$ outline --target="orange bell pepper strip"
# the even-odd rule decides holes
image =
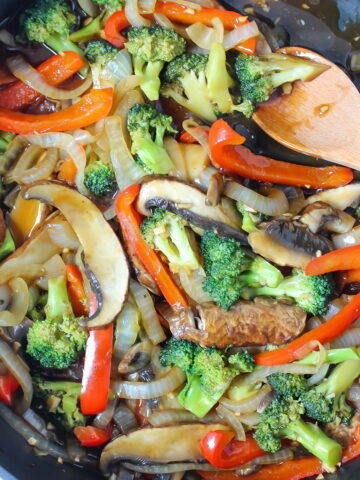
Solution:
[[[36,69],[50,85],[57,86],[71,77],[84,66],[84,60],[75,52],[71,51],[67,51],[60,55],[54,55],[39,65]],[[11,110],[20,110],[26,107],[36,100],[41,95],[37,91],[21,81],[17,81],[16,83],[1,90],[0,93],[0,107]]]
[[[96,447],[108,442],[111,438],[111,429],[105,430],[92,426],[79,426],[72,429],[75,436],[81,444],[86,447]]]
[[[302,357],[301,353],[305,356],[313,350],[318,348],[315,342],[319,342],[324,345],[334,340],[343,334],[360,316],[360,294],[356,294],[352,299],[345,307],[325,323],[307,332],[283,347],[270,351],[261,352],[255,356],[256,364],[264,366],[271,366],[283,364],[298,360]],[[311,342],[315,343],[312,346]]]
[[[347,247],[333,251],[311,260],[306,266],[305,271],[307,275],[317,275],[342,270],[349,270],[360,269],[360,245],[356,245]]]
[[[90,330],[86,345],[82,384],[80,399],[80,405],[82,413],[90,415],[95,415],[105,410],[108,401],[110,386],[111,363],[113,344],[113,334],[114,328],[112,323],[103,328]],[[90,300],[90,316],[96,312],[98,305],[95,295],[93,294]]]
[[[77,168],[72,158],[68,155],[64,160],[60,167],[58,174],[58,180],[66,182],[70,185],[73,186],[75,185],[75,181],[77,172]]]
[[[211,21],[215,18],[219,18],[225,29],[232,30],[235,28],[248,23],[247,17],[245,17],[239,13],[227,10],[203,7],[196,10],[180,4],[172,2],[165,2],[157,1],[155,7],[155,13],[162,14],[166,16],[170,21],[188,25],[200,22],[208,26],[212,26]],[[123,48],[126,39],[120,32],[130,25],[126,17],[124,10],[113,13],[108,19],[105,25],[105,36],[107,41],[119,48]],[[256,47],[256,38],[254,37],[243,42],[235,47],[238,50],[248,54],[253,55]],[[152,18],[152,15],[143,15],[148,18]]]
[[[79,101],[66,109],[53,113],[36,115],[17,112],[2,108],[0,108],[0,130],[21,134],[28,134],[48,132],[60,132],[82,128],[90,125],[107,116],[112,108],[113,91],[111,87],[104,89],[93,89],[83,95]]]
[[[181,143],[189,144],[193,144],[198,143],[196,139],[188,132],[187,131],[183,131],[181,134],[179,139]]]
[[[245,138],[237,133],[222,119],[219,119],[211,126],[209,134],[209,141],[210,149],[214,162],[224,169],[243,177],[261,181],[310,188],[332,188],[345,185],[352,181],[353,177],[353,172],[350,168],[337,166],[321,167],[314,167],[299,165],[277,160],[253,153],[247,148],[241,145],[245,142]]]
[[[88,315],[87,298],[83,284],[83,280],[82,275],[79,269],[76,265],[70,265],[69,263],[66,267],[66,271],[67,289],[68,293],[74,312],[77,317],[84,316]]]
[[[311,456],[287,461],[281,464],[267,465],[263,467],[259,471],[245,477],[248,480],[300,480],[314,476],[325,472],[321,462],[318,458]],[[360,429],[358,425],[354,437],[353,442],[344,449],[341,461],[342,464],[346,463],[360,455]],[[204,480],[240,480],[235,471],[218,471],[214,472],[208,471],[197,471]]]
[[[140,190],[140,185],[133,184],[123,191],[119,193],[115,201],[115,210],[124,236],[128,243],[132,245],[136,254],[156,283],[168,303],[174,308],[182,306],[188,306],[187,299],[173,280],[167,268],[156,253],[145,241],[141,235],[140,228],[141,218],[133,205],[136,200]]]
[[[246,435],[246,439],[244,441],[234,440],[234,432],[219,430],[215,430],[207,433],[202,439],[200,443],[200,449],[202,454],[209,463],[217,468],[226,469],[236,468],[256,458],[267,454],[258,445],[255,439],[249,434]]]

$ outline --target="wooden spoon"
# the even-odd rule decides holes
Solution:
[[[280,143],[293,150],[360,170],[360,94],[348,76],[338,67],[333,63],[320,55],[308,49],[293,46],[280,49],[281,53],[300,56],[321,63],[326,64],[331,67],[312,81],[306,82],[297,81],[293,86],[291,94],[278,96],[260,105],[253,117],[256,123],[270,136]]]

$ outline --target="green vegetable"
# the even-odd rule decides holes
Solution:
[[[276,287],[264,287],[244,289],[242,293],[243,298],[253,298],[259,296],[284,297],[289,297],[293,299],[297,305],[305,311],[315,315],[322,315],[327,312],[329,303],[334,291],[334,283],[331,275],[306,276],[305,272],[301,269],[293,269],[291,276],[287,277]]]
[[[359,353],[356,347],[346,347],[348,348],[330,349],[325,351],[325,363],[336,364],[344,362],[346,360],[353,360],[360,359]],[[314,351],[305,357],[301,360],[297,361],[297,363],[309,365],[316,365],[319,363],[320,357],[323,354],[318,351]]]
[[[86,61],[83,51],[70,40],[69,36],[72,28],[76,26],[76,19],[75,15],[72,11],[69,3],[65,0],[36,0],[30,8],[26,9],[20,19],[20,30],[25,36],[28,41],[33,42],[38,42],[47,44],[51,49],[58,53],[66,51],[74,51]]]
[[[242,229],[248,233],[250,233],[258,231],[257,225],[262,222],[269,220],[270,217],[255,211],[243,203],[239,201],[236,204],[237,210],[241,213],[242,217]]]
[[[100,160],[96,160],[91,162],[87,165],[85,169],[84,184],[87,189],[95,196],[106,196],[111,195],[115,192],[117,188],[117,184],[114,172],[112,167]]]
[[[39,410],[49,421],[62,430],[66,432],[71,432],[75,426],[85,426],[86,418],[81,412],[79,406],[79,401],[81,390],[81,384],[68,381],[47,381],[40,377],[33,377],[34,391],[34,401],[35,409]]]
[[[297,57],[274,53],[258,57],[240,53],[235,62],[235,71],[240,83],[240,91],[242,99],[242,104],[237,109],[243,112],[246,117],[251,117],[257,103],[263,102],[268,100],[273,91],[278,87],[286,83],[290,83],[299,80],[308,80],[317,76],[319,69],[319,65]]]
[[[0,132],[0,153],[1,153],[5,152],[9,144],[13,139],[15,136],[15,134],[9,132],[1,131]]]
[[[132,27],[128,33],[128,41],[126,45],[127,50],[132,54],[135,74],[141,76],[141,81],[140,86],[143,91],[150,101],[159,99],[160,81],[159,75],[165,64],[184,52],[186,47],[186,41],[173,29],[169,29],[154,25],[149,27]]]
[[[160,358],[162,366],[176,366],[183,370],[187,375],[187,384],[181,392],[178,397],[179,402],[187,409],[199,417],[203,417],[215,404],[221,397],[227,389],[234,378],[241,372],[249,372],[253,370],[255,365],[255,361],[252,355],[246,351],[232,355],[231,354],[228,358],[224,352],[216,348],[203,348],[196,344],[183,340],[178,340],[172,337],[164,345],[161,351]]]
[[[15,251],[15,244],[9,229],[6,229],[5,234],[5,236],[2,244],[0,247],[0,261],[7,257],[10,254]]]
[[[131,152],[135,155],[135,159],[142,168],[149,173],[154,173],[165,174],[174,169],[174,164],[164,148],[164,135],[167,133],[176,133],[177,131],[171,127],[172,119],[170,116],[158,112],[155,108],[148,104],[135,104],[129,109],[127,125],[132,141]]]
[[[267,383],[271,386],[273,390],[284,396],[291,396],[295,398],[299,397],[309,389],[307,380],[304,375],[277,372],[279,373],[270,374],[267,378]]]
[[[108,11],[110,12],[114,12],[120,10],[125,6],[126,2],[126,0],[93,0],[95,4],[99,5],[99,6],[104,8]]]
[[[335,422],[339,419],[344,425],[349,425],[351,419],[354,413],[354,409],[346,404],[345,397],[346,392],[350,387],[354,381],[360,374],[360,359],[355,360],[347,360],[337,365],[326,380],[320,384],[302,395],[300,399],[305,409],[308,416],[322,422],[329,423]]]
[[[204,266],[206,277],[203,286],[204,289],[218,305],[226,311],[243,295],[244,288],[246,290],[253,286],[268,285],[276,286],[283,278],[281,272],[275,267],[261,257],[250,258],[240,243],[233,239],[224,238],[210,231],[205,231],[202,237],[200,248],[204,258]]]
[[[115,47],[107,41],[103,40],[99,40],[95,41],[92,41],[87,44],[85,51],[85,57],[89,60],[91,68],[93,79],[95,85],[99,85],[102,70],[106,65],[110,61],[119,53],[119,49]]]
[[[267,452],[274,453],[282,448],[281,439],[286,438],[296,441],[303,445],[309,452],[316,456],[328,466],[333,467],[340,461],[342,453],[342,448],[338,443],[326,436],[324,432],[316,425],[302,421],[301,415],[304,414],[304,409],[300,403],[291,397],[287,397],[277,396],[270,404],[261,415],[261,420],[253,435],[260,447]]]
[[[153,215],[143,220],[140,228],[142,236],[151,247],[162,252],[167,257],[171,270],[176,271],[180,268],[184,268],[194,270],[201,267],[195,253],[190,243],[188,234],[186,229],[187,223],[183,218],[160,208],[154,210]]]
[[[53,368],[66,368],[76,360],[80,351],[84,349],[87,338],[87,333],[79,327],[78,319],[75,318],[72,309],[68,296],[65,276],[49,279],[48,286],[48,297],[47,302],[44,308],[45,315],[45,319],[41,319],[40,314],[28,331],[27,340],[27,353],[41,363],[44,367]]]

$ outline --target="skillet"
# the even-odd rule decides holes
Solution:
[[[315,50],[341,66],[348,71],[356,85],[360,89],[360,73],[354,74],[349,71],[349,54],[352,49],[360,50],[360,0],[283,0],[260,0],[256,3],[244,0],[227,0],[222,2],[227,8],[244,12],[244,8],[252,8],[254,13],[262,22],[262,28],[273,33],[280,46],[288,44],[297,45]],[[0,465],[18,480],[40,480],[52,478],[59,480],[99,480],[103,478],[101,474],[75,466],[57,463],[56,459],[47,456],[36,456],[32,448],[6,423],[0,417]],[[286,149],[264,134],[250,121],[245,127],[245,135],[256,144],[257,151],[279,159],[307,164],[314,164],[314,159]],[[360,480],[360,458],[340,468],[336,474],[326,475],[326,480]],[[23,0],[0,0],[0,25],[21,11],[29,1]],[[347,25],[347,19],[353,20],[352,24]],[[340,19],[337,6],[341,7]],[[338,30],[339,20],[341,27],[345,30]],[[8,480],[3,478],[0,471],[0,480]]]

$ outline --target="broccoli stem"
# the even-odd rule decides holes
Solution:
[[[65,276],[61,276],[49,279],[48,284],[48,299],[47,303],[45,307],[46,318],[51,318],[61,320],[65,317],[69,317],[73,315],[73,312],[71,304],[69,300],[67,289],[66,278]]]
[[[284,436],[292,440],[297,441],[303,445],[308,451],[317,457],[330,467],[334,467],[341,459],[342,453],[342,449],[340,445],[325,434],[317,425],[305,422],[302,420],[298,420],[294,422],[291,422],[287,428],[283,432]]]
[[[6,229],[4,240],[1,246],[0,247],[0,260],[4,259],[7,256],[15,250],[15,244],[9,229]]]
[[[356,360],[347,360],[337,365],[331,373],[327,380],[326,380],[314,389],[319,393],[323,393],[325,395],[339,395],[346,391],[352,384],[356,378],[360,375],[360,360],[358,359]]]
[[[187,374],[187,384],[179,394],[178,396],[178,400],[181,405],[195,415],[200,418],[204,417],[219,400],[222,396],[228,387],[228,383],[222,390],[213,395],[210,395],[205,392],[201,384],[199,376],[192,374]]]
[[[81,29],[76,31],[69,36],[70,41],[75,42],[86,42],[92,40],[95,35],[100,32],[101,28],[101,23],[104,13],[102,13],[94,19],[87,25]]]
[[[133,57],[134,66],[134,70],[135,74],[140,76],[141,78],[140,86],[143,91],[150,101],[159,100],[160,80],[159,75],[164,65],[163,61],[148,62],[137,56]]]
[[[136,152],[142,162],[155,173],[162,174],[166,174],[174,169],[174,165],[171,159],[167,153],[164,148],[158,145],[150,139],[146,138],[140,138],[136,140]]]
[[[184,102],[182,95],[178,94],[174,90],[172,93],[173,99],[179,103],[179,104],[195,113],[198,117],[210,122],[216,121],[216,116],[212,105],[209,99],[205,76],[204,72],[199,72],[198,78],[194,72],[189,72],[182,78],[181,83],[188,100]]]
[[[346,347],[348,348],[333,349],[325,351],[325,363],[336,364],[341,363],[347,360],[359,360],[360,358],[358,351],[355,347]],[[295,363],[310,365],[315,365],[319,362],[320,356],[320,352],[316,351],[308,355],[301,360]]]

